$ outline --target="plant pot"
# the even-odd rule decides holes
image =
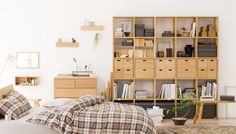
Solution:
[[[179,117],[181,118],[172,118],[172,122],[173,121],[175,125],[184,125],[187,120],[187,118],[183,118]]]
[[[128,37],[130,36],[130,32],[124,32],[125,36]]]

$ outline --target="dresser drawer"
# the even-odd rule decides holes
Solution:
[[[114,78],[123,78],[124,77],[123,73],[123,69],[119,68],[121,69],[115,69],[114,74]]]
[[[216,69],[217,67],[217,59],[208,59],[208,68],[212,68]]]
[[[177,62],[177,68],[182,68],[191,69],[189,68],[194,69],[196,68],[196,64],[195,59],[178,59]]]
[[[216,78],[217,76],[217,72],[216,68],[208,68],[208,71],[207,72],[208,78]]]
[[[152,59],[139,59],[135,61],[136,63],[136,68],[143,69],[153,69],[154,67],[154,60]]]
[[[196,70],[191,68],[187,69],[183,68],[178,68],[178,70],[177,74],[178,78],[195,78],[196,76]]]
[[[166,72],[165,75],[166,78],[175,78],[176,71],[175,73],[175,68],[168,68],[170,69],[166,69],[165,72]]]
[[[166,60],[162,59],[157,59],[156,62],[156,68],[159,69],[164,69],[166,65]]]
[[[54,91],[54,98],[77,98],[81,96],[88,95],[96,95],[96,89],[78,89],[80,90],[76,89],[58,89]]]
[[[123,77],[126,78],[133,78],[133,69],[131,68],[129,69],[124,69],[123,72]]]
[[[83,78],[79,79],[76,79],[75,82],[75,87],[79,89],[95,89],[97,87],[96,78]]]
[[[60,78],[55,78],[54,81],[54,88],[58,89],[61,88],[74,88],[75,86],[75,80],[74,79],[70,79],[64,78],[66,79]]]
[[[165,76],[166,73],[164,72],[166,72],[164,68],[160,68],[156,69],[156,78],[165,78],[166,74]]]
[[[133,60],[131,59],[124,59],[124,68],[129,68],[127,69],[132,68],[133,68]]]
[[[135,71],[136,74],[136,78],[154,78],[154,69],[136,69],[136,73]]]
[[[166,68],[169,69],[174,69],[175,67],[175,60],[173,59],[166,59],[166,63],[165,61],[166,65]]]
[[[114,59],[114,68],[124,68],[124,59]]]
[[[205,68],[198,68],[198,77],[201,78],[207,78],[208,76],[208,70]]]
[[[208,63],[208,60],[206,59],[199,59],[198,62],[198,68],[205,69],[207,69],[208,64],[207,66]]]

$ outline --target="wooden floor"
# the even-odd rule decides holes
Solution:
[[[159,134],[236,134],[236,119],[203,119],[199,122],[197,124],[193,124],[193,120],[189,119],[184,126],[175,126],[172,121],[172,120],[168,119],[170,120],[163,120],[163,122],[159,123],[155,123],[155,127],[158,133]]]

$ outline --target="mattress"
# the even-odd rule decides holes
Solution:
[[[35,114],[44,110],[44,108],[33,108],[30,110],[30,114],[29,114],[25,116],[20,119],[16,120],[6,121],[4,119],[0,119],[0,134],[58,134],[58,132],[56,130],[49,128],[46,126],[42,125],[32,124],[25,121]]]

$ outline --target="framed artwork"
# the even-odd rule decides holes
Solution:
[[[16,55],[17,62],[16,67],[19,68],[34,69],[40,68],[39,67],[39,52],[17,52]]]

